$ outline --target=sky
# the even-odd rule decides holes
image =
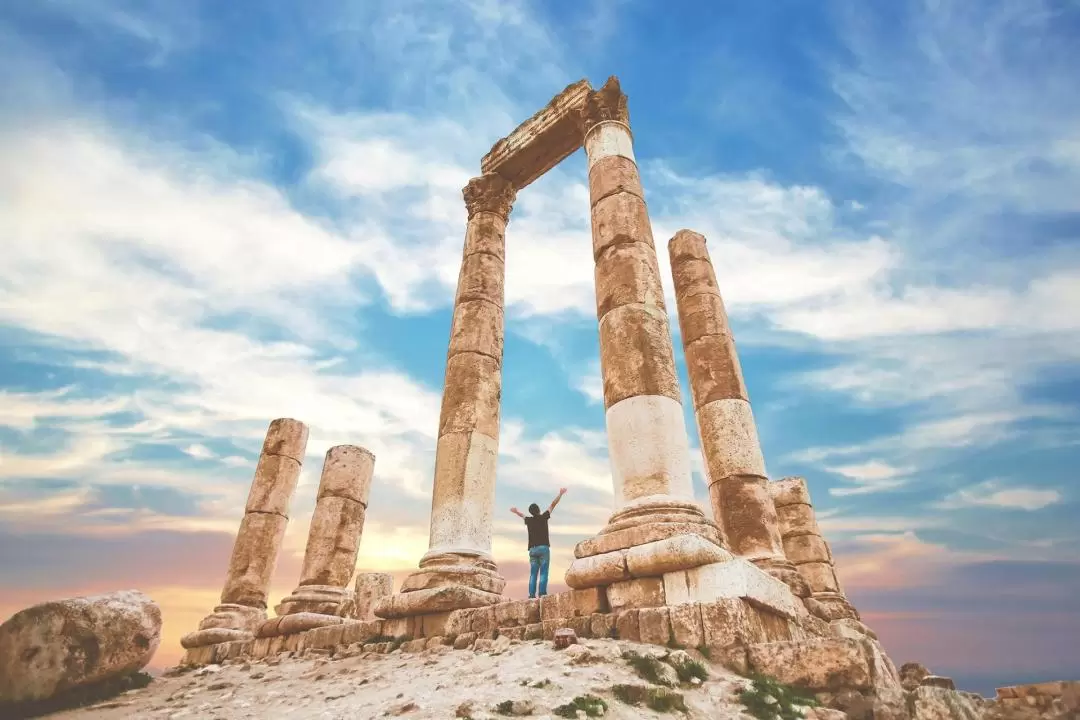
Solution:
[[[263,435],[273,417],[294,417],[310,425],[310,441],[270,599],[273,606],[296,585],[323,455],[333,444],[362,444],[378,457],[357,568],[406,575],[425,552],[442,377],[466,218],[461,191],[489,148],[571,82],[618,76],[628,97],[634,139],[672,318],[675,310],[665,243],[681,227],[705,234],[731,319],[770,477],[806,476],[844,587],[896,662],[917,661],[977,692],[1016,682],[1080,677],[1080,301],[1080,6],[1073,0],[649,3],[642,0],[310,0],[300,3],[123,0],[7,0],[0,13],[0,619],[38,601],[129,588],[142,589],[163,607],[165,622],[156,668],[179,659],[179,641],[216,603]],[[576,543],[600,529],[613,507],[600,378],[585,160],[581,150],[518,195],[507,233],[507,322],[494,553],[512,596],[524,597],[527,566],[523,526],[507,511],[570,489],[553,519],[552,590],[558,590]],[[698,497],[709,505],[677,328],[672,320]]]

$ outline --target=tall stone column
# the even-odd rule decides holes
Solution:
[[[584,145],[588,160],[596,296],[607,433],[616,509],[599,538],[581,543],[575,551],[577,559],[567,573],[567,583],[576,588],[613,580],[608,571],[598,572],[602,559],[590,559],[606,553],[683,534],[697,535],[719,550],[720,538],[715,526],[706,518],[693,496],[688,439],[659,267],[642,186],[634,156],[626,97],[613,77],[602,88],[588,95],[583,111]],[[702,565],[702,554],[694,558],[673,558],[664,566],[670,571]],[[714,561],[722,557],[706,549],[705,556]],[[611,557],[613,568],[619,559]]]
[[[850,618],[858,620],[859,614],[846,597],[839,583],[835,570],[834,560],[828,543],[821,534],[805,479],[801,477],[789,477],[770,483],[769,490],[777,511],[784,549],[787,557],[795,566],[809,585],[811,595],[805,601],[808,608],[813,614],[828,621]]]
[[[308,428],[300,421],[285,418],[272,421],[267,432],[248,497],[243,518],[235,541],[220,604],[201,622],[197,631],[184,636],[181,640],[182,647],[191,648],[229,641],[250,639],[266,615],[268,591],[284,537],[289,517],[289,505],[299,477],[308,439]]]
[[[445,377],[436,454],[428,552],[421,559],[418,570],[403,581],[400,592],[377,604],[376,615],[390,618],[500,603],[505,580],[499,575],[491,553],[493,512],[500,417],[501,377],[504,331],[505,229],[517,191],[498,174],[486,174],[472,179],[462,191],[469,216],[454,309]]]
[[[282,616],[300,613],[313,613],[337,618],[341,605],[349,595],[348,585],[355,568],[373,474],[375,455],[362,447],[343,445],[330,448],[325,457],[317,498],[311,521],[299,586],[275,608],[277,615]]]
[[[786,583],[801,598],[809,593],[805,583],[785,556],[776,511],[769,493],[765,465],[748,396],[732,334],[704,237],[694,231],[680,230],[668,243],[680,326],[712,506],[730,549]]]

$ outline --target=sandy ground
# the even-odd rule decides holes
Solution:
[[[220,720],[295,718],[362,720],[387,717],[450,720],[456,717],[501,718],[494,706],[505,701],[517,701],[516,714],[540,718],[555,718],[551,710],[582,694],[594,694],[609,704],[604,717],[620,719],[673,717],[752,720],[737,701],[737,693],[748,681],[708,662],[709,677],[702,684],[680,688],[690,713],[660,713],[624,704],[613,697],[612,686],[619,683],[646,685],[620,656],[624,648],[663,655],[661,648],[611,640],[585,640],[567,650],[555,650],[548,641],[515,643],[502,653],[440,650],[413,654],[364,655],[343,659],[316,657],[237,663],[158,678],[148,686],[99,705],[47,716],[57,720],[115,720],[137,718]]]

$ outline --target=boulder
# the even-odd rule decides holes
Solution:
[[[912,691],[919,687],[923,679],[931,675],[931,673],[924,665],[914,662],[903,663],[899,670],[901,684],[904,690]]]
[[[560,628],[555,631],[553,642],[553,646],[557,649],[563,649],[578,642],[578,639],[575,632],[572,628]]]
[[[162,620],[160,609],[150,598],[138,591],[130,590],[89,597],[79,597],[39,604],[16,613],[0,626],[0,703],[19,703],[45,700],[63,692],[134,673],[148,664],[159,645]]]

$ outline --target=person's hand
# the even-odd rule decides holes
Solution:
[[[512,513],[517,514],[521,514],[517,507],[511,507],[510,510]]]
[[[567,493],[567,488],[560,488],[559,491],[559,495],[561,496]]]

